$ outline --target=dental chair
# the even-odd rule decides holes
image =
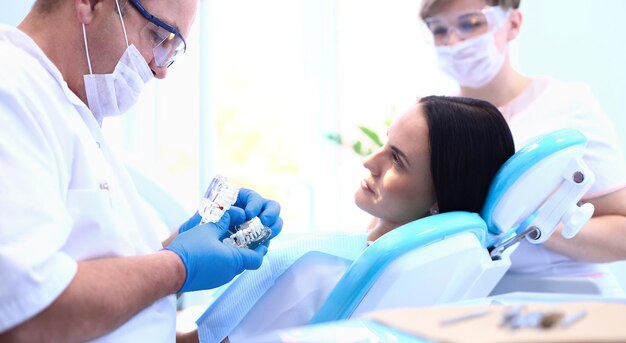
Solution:
[[[538,244],[548,239],[560,222],[564,224],[562,234],[568,238],[575,236],[594,212],[591,204],[578,205],[579,201],[594,181],[594,176],[582,160],[586,139],[578,130],[564,129],[539,137],[514,154],[499,170],[489,190],[486,202],[481,214],[462,212],[449,212],[420,219],[402,226],[384,235],[374,242],[352,262],[314,314],[308,324],[314,324],[351,318],[368,311],[402,307],[428,306],[488,296],[510,266],[510,255],[522,239]],[[261,297],[264,306],[253,306],[245,316],[262,319],[264,312],[271,312],[270,301]],[[204,316],[197,321],[201,340],[207,324]],[[278,276],[275,286],[293,279],[284,280]],[[271,301],[280,302],[280,296]]]
[[[500,168],[491,186],[481,215],[458,212],[446,213],[421,219],[405,225],[385,235],[371,245],[349,268],[313,318],[311,324],[350,318],[369,311],[390,308],[432,305],[488,296],[510,266],[510,255],[522,238],[539,245],[550,237],[559,223],[563,223],[562,235],[568,238],[575,236],[591,217],[595,208],[588,203],[578,206],[579,201],[596,179],[582,159],[587,139],[577,130],[563,129],[545,135],[532,141],[516,153]]]

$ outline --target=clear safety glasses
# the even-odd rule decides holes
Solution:
[[[510,11],[498,6],[488,6],[480,10],[464,12],[446,12],[429,17],[424,20],[434,40],[434,45],[443,45],[447,44],[451,34],[454,33],[459,40],[462,40],[478,36],[492,30],[500,28],[507,18]]]
[[[149,22],[141,31],[142,38],[151,43],[156,64],[160,67],[169,67],[175,60],[178,55],[186,51],[186,43],[184,39],[177,29],[148,12],[142,5],[139,0],[129,0],[133,7]]]

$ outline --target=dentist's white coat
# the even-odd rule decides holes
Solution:
[[[0,333],[36,315],[58,297],[69,284],[76,272],[77,261],[97,258],[146,254],[162,248],[157,232],[162,224],[150,215],[123,166],[114,156],[103,139],[99,124],[84,103],[68,88],[59,71],[29,37],[15,28],[0,25],[0,55],[3,61],[0,67]],[[161,299],[139,313],[128,322],[110,334],[100,338],[97,342],[152,342],[175,341],[175,297],[170,296]]]

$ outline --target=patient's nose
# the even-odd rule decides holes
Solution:
[[[374,177],[380,173],[380,169],[377,157],[379,156],[380,152],[380,150],[378,150],[366,157],[363,161],[363,166],[369,170]]]

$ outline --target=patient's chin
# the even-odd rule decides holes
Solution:
[[[374,207],[373,197],[372,197],[371,193],[358,189],[355,193],[354,197],[354,201],[357,207],[358,207],[365,212],[366,212],[373,215],[372,211]]]

